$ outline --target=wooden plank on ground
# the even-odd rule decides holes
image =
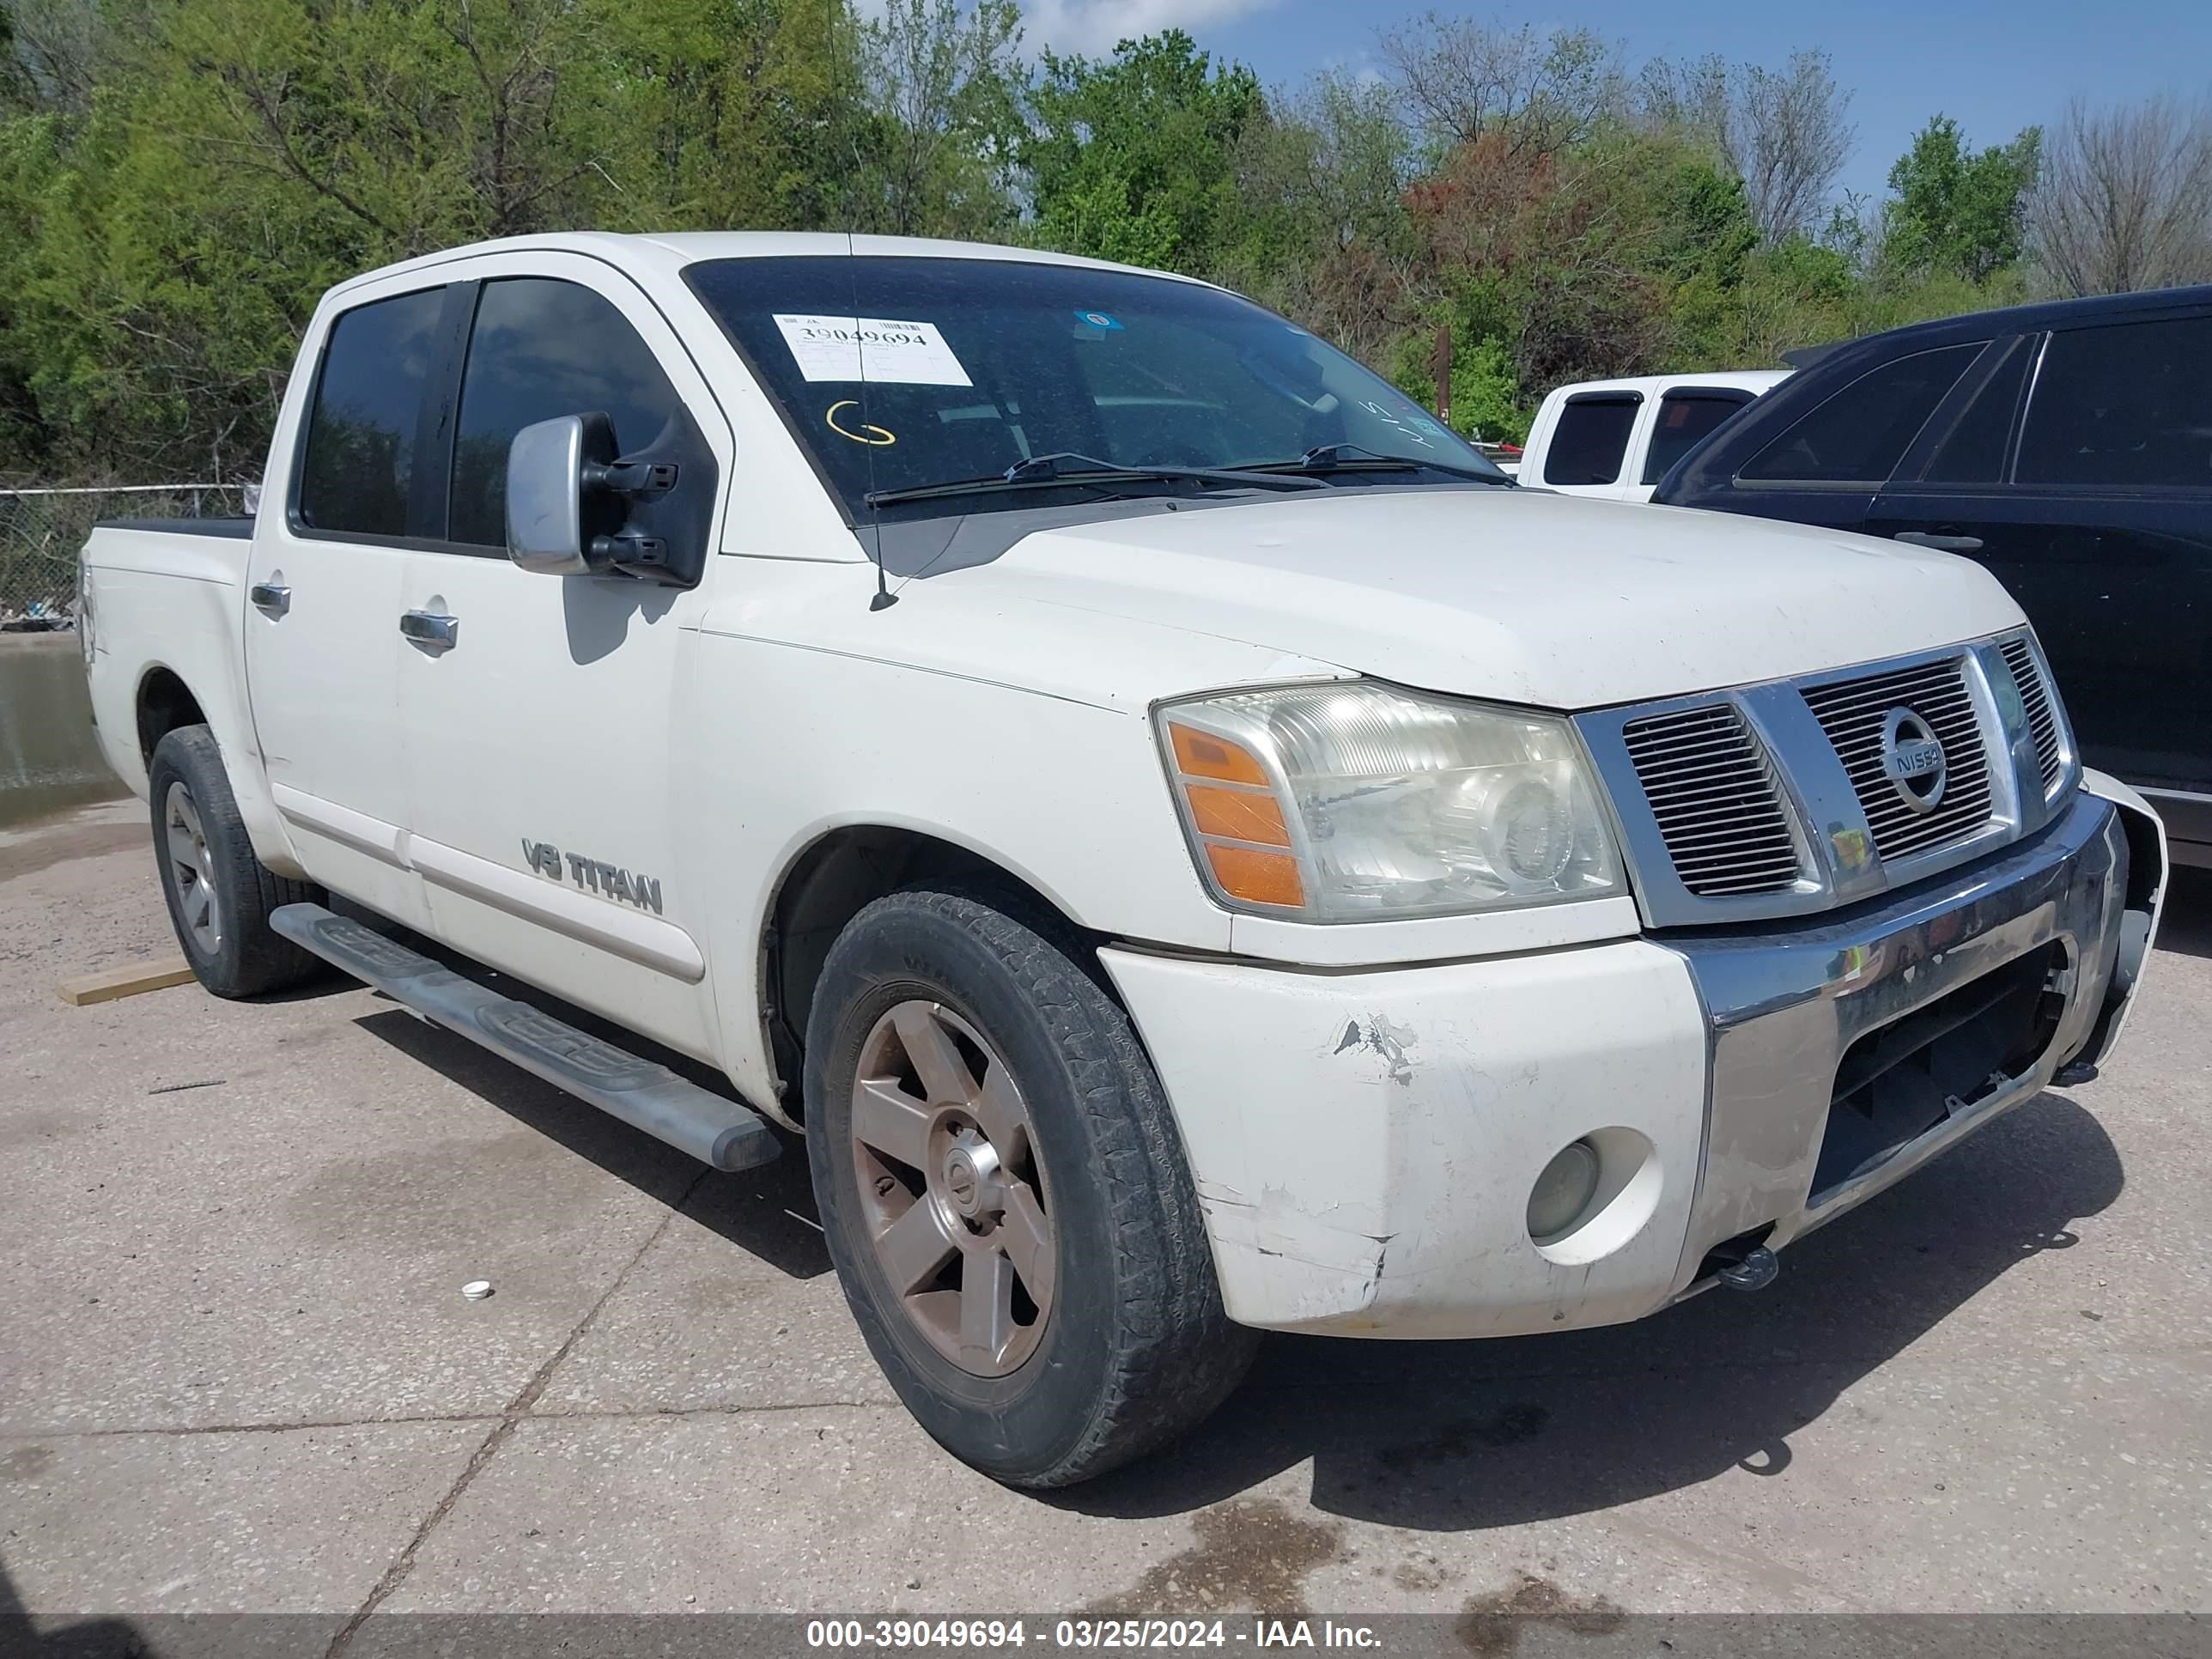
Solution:
[[[186,959],[179,954],[165,957],[121,965],[61,982],[57,988],[63,1000],[74,1006],[91,1005],[176,986],[191,980],[194,975]]]

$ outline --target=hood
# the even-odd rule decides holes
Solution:
[[[989,604],[1038,603],[1206,635],[1439,692],[1566,709],[1650,699],[1824,670],[1975,638],[2021,623],[2020,609],[1989,574],[1963,559],[1865,537],[1750,518],[1497,489],[1437,489],[1299,496],[1060,527],[1030,534],[997,559],[936,578]]]

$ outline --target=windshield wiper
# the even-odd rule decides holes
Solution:
[[[1316,446],[1296,460],[1245,463],[1238,470],[1285,476],[1315,476],[1340,471],[1395,471],[1427,469],[1481,483],[1510,485],[1513,481],[1504,475],[1477,471],[1438,460],[1383,453],[1348,441]]]
[[[862,498],[871,508],[902,502],[1015,489],[1074,485],[1118,486],[1133,483],[1167,482],[1217,483],[1272,488],[1325,488],[1320,482],[1274,469],[1145,465],[1126,466],[1072,452],[1057,452],[1024,459],[994,475],[869,492]]]

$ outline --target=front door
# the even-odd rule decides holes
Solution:
[[[1922,481],[1885,490],[1868,527],[1874,532],[1960,552],[1984,564],[2008,588],[2035,627],[2066,703],[2084,761],[2136,782],[2200,793],[2212,787],[2212,317],[2195,316],[2055,331],[2039,356],[2021,349],[1932,453]],[[2002,453],[2015,370],[2032,387],[2008,465]]]
[[[504,483],[509,443],[521,427],[572,412],[608,415],[619,455],[678,462],[675,492],[690,492],[698,525],[708,526],[732,450],[723,416],[672,328],[626,280],[586,258],[537,254],[470,261],[460,270],[478,285],[462,371],[441,537],[409,558],[400,595],[411,627],[398,664],[413,806],[410,855],[424,882],[435,933],[468,954],[703,1059],[713,1053],[697,884],[677,867],[672,787],[684,721],[684,671],[706,593],[616,574],[561,577],[525,571],[505,557]]]
[[[308,874],[332,890],[411,926],[426,921],[421,886],[405,863],[410,787],[398,704],[398,623],[424,395],[442,355],[447,292],[436,286],[371,298],[339,313],[328,333],[297,428],[301,438],[269,483],[276,496],[262,511],[249,562],[249,602],[244,620],[245,658],[255,728],[277,808]]]
[[[1633,498],[1634,480],[1629,461],[1634,437],[1645,416],[1644,398],[1637,391],[1625,389],[1572,394],[1561,405],[1546,445],[1537,477],[1522,477],[1522,483],[1537,483],[1559,493],[1613,499]]]
[[[1978,342],[1918,351],[1875,366],[1796,419],[1741,465],[1727,495],[1696,504],[1855,532],[1865,528],[1876,496],[1905,458],[1909,446],[1988,343]]]

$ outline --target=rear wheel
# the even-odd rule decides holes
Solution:
[[[202,724],[170,731],[157,744],[149,766],[149,799],[162,890],[179,944],[201,984],[216,995],[234,999],[273,991],[307,981],[325,971],[319,959],[272,930],[268,914],[283,903],[321,901],[320,889],[276,875],[259,862],[252,850],[213,734]]]
[[[1064,926],[1011,894],[916,888],[872,903],[842,933],[826,962],[809,1022],[805,1088],[810,1164],[828,1243],[856,1320],[887,1377],[922,1425],[963,1461],[1010,1484],[1054,1487],[1091,1478],[1160,1445],[1209,1413],[1240,1380],[1257,1339],[1224,1314],[1195,1195],[1158,1082],[1120,1006],[1080,964],[1093,956]]]

